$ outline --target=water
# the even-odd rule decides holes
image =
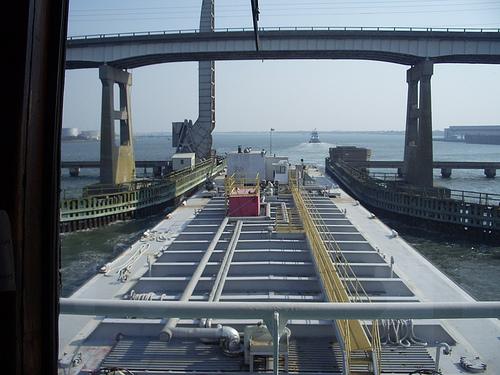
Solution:
[[[500,300],[500,244],[494,246],[479,244],[472,241],[455,240],[451,235],[428,232],[403,225],[397,222],[389,222],[405,239],[462,287],[479,300]],[[107,227],[83,232],[64,234],[61,239],[62,247],[62,261],[63,295],[68,296],[86,280],[95,274],[95,270],[117,255],[137,239],[142,232],[161,220],[161,215],[146,219],[116,223]],[[285,133],[275,132],[272,135],[272,153],[289,156],[291,163],[299,163],[301,158],[307,163],[313,163],[323,166],[330,147],[337,145],[351,145],[371,148],[373,160],[403,160],[404,135],[397,133],[319,133],[321,144],[308,144],[310,134],[306,132]],[[434,142],[434,160],[485,161],[500,161],[500,145],[470,145],[458,143]],[[500,177],[493,179],[486,179],[482,170],[454,170],[451,179],[440,179],[439,170],[435,170],[435,184],[458,190],[469,190],[500,194]],[[245,147],[251,146],[255,150],[270,149],[270,134],[265,132],[214,133],[214,146],[219,154],[235,150],[239,144]],[[134,139],[135,160],[167,160],[173,153],[170,136],[139,136]],[[62,147],[62,160],[99,160],[99,142],[63,142]],[[98,180],[98,170],[82,170],[80,178],[71,178],[66,170],[61,178],[62,189],[79,189]]]

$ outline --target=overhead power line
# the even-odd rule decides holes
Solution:
[[[352,0],[353,1],[323,2],[291,2],[287,0],[280,3],[267,2],[260,7],[265,8],[281,7],[287,9],[293,8],[299,6],[307,6],[308,8],[317,9],[319,5],[327,5],[336,9],[340,5],[359,5],[378,6],[386,4],[399,4],[402,6],[406,6],[413,3],[423,6],[447,6],[454,5],[457,0],[378,0],[368,1],[364,0],[360,1]],[[176,9],[199,9],[200,7],[197,1],[197,5],[173,5],[157,7],[153,7],[117,8],[103,8],[71,9],[71,13],[86,12],[115,11],[125,10],[123,11],[158,10],[165,9],[169,10]],[[241,8],[250,9],[248,1],[244,0],[244,3],[240,4],[223,4],[215,6],[218,10],[229,9],[236,9]],[[468,5],[475,5],[480,4],[480,2],[474,1],[470,1],[463,4]],[[498,1],[492,1],[489,3],[498,3]]]
[[[311,16],[336,16],[359,15],[378,15],[401,14],[412,14],[447,13],[482,12],[492,10],[500,10],[500,5],[495,7],[475,8],[453,9],[431,10],[394,11],[368,11],[346,12],[340,12],[302,13],[277,13],[271,14],[262,12],[262,18],[277,17]],[[72,18],[72,22],[82,22],[118,20],[126,21],[129,20],[159,20],[182,19],[191,19],[198,15],[188,15],[184,16],[178,15],[174,16],[167,14],[163,17],[138,17],[132,14],[114,14],[112,15],[107,15],[106,18],[98,18],[92,19],[88,18],[84,19],[73,19],[74,15]],[[250,14],[236,14],[226,15],[219,15],[215,18],[250,18]]]
[[[348,6],[331,5],[326,7],[313,7],[311,6],[290,8],[286,7],[282,9],[273,9],[272,12],[279,11],[285,12],[292,11],[315,10],[313,11],[360,9],[403,9],[424,8],[447,7],[442,11],[453,11],[453,7],[471,6],[471,3],[458,2],[445,4],[432,4],[426,5],[421,3],[393,5],[352,6],[352,3]],[[86,13],[77,13],[71,12],[71,17],[115,16],[116,15],[148,15],[162,13],[172,15],[197,14],[191,11],[175,11],[176,7],[169,8],[167,7],[159,8],[141,8],[103,9],[87,10]],[[234,14],[239,13],[249,14],[248,10],[239,9],[235,10],[219,9],[216,14],[221,14],[230,13]],[[481,5],[499,5],[498,0],[490,0],[473,3],[475,8]],[[374,2],[370,4],[378,3],[383,4],[383,2]],[[265,7],[260,8],[265,9]]]

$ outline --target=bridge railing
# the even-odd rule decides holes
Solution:
[[[440,28],[418,27],[364,27],[342,26],[276,26],[274,27],[260,27],[259,30],[263,32],[270,31],[354,31],[387,32],[444,32],[463,33],[467,32],[480,33],[500,33],[500,28],[468,28],[444,27]],[[200,33],[200,29],[183,29],[179,30],[160,30],[116,33],[108,33],[70,36],[66,40],[74,40],[97,39],[122,37],[166,35],[179,34],[187,34]],[[253,32],[253,28],[216,28],[213,32]]]

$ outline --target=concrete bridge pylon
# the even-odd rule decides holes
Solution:
[[[131,117],[131,102],[130,91],[132,83],[132,78],[131,74],[123,70],[107,65],[102,65],[99,69],[99,77],[102,83],[101,129],[100,156],[100,183],[107,185],[116,185],[132,181],[135,177],[135,162],[133,144],[132,124]],[[114,86],[116,83],[119,88],[119,109],[114,109]]]
[[[433,155],[432,132],[431,89],[431,79],[433,72],[433,63],[427,60],[412,66],[407,72],[408,93],[407,100],[407,110],[403,172],[406,183],[422,187],[433,187]]]

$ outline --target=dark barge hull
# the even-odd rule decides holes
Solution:
[[[500,207],[460,202],[449,199],[433,198],[434,207],[442,207],[442,215],[436,214],[436,210],[426,209],[427,204],[417,197],[413,201],[415,206],[413,211],[419,211],[421,215],[426,215],[426,217],[403,213],[403,209],[409,211],[408,205],[398,204],[394,199],[390,202],[386,199],[374,199],[373,195],[368,197],[359,191],[360,187],[354,189],[353,184],[349,184],[343,176],[332,166],[327,157],[325,167],[326,173],[334,179],[342,189],[359,201],[370,211],[378,216],[430,231],[435,233],[451,235],[466,240],[472,239],[487,243],[498,244],[500,240]],[[435,219],[431,215],[440,216],[439,220]],[[487,215],[487,222],[482,219]],[[459,210],[464,211],[462,215]],[[455,207],[464,207],[458,209]]]

